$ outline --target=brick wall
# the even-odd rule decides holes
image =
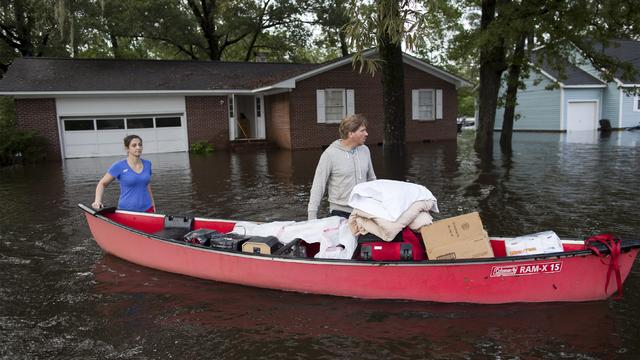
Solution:
[[[16,116],[17,128],[23,130],[35,130],[40,135],[48,139],[47,156],[48,160],[61,160],[61,154],[58,125],[55,99],[51,98],[43,99],[15,99],[16,111]]]
[[[188,96],[185,98],[186,106],[186,112],[189,144],[204,140],[209,142],[214,145],[216,149],[223,149],[229,147],[229,126],[227,96]]]
[[[384,136],[382,94],[380,74],[373,76],[366,73],[360,74],[352,69],[352,65],[349,64],[298,82],[294,91],[290,93],[291,147],[295,149],[320,147],[329,144],[339,137],[338,130],[338,124],[317,124],[316,95],[316,89],[335,88],[354,89],[355,112],[364,114],[369,122],[369,137],[367,141],[369,145],[382,143]],[[405,64],[405,103],[406,141],[411,142],[427,140],[456,140],[457,92],[454,85]],[[411,120],[412,115],[411,98],[411,90],[418,88],[435,88],[443,89],[443,119],[430,122],[420,122]]]
[[[405,65],[405,98],[406,142],[416,142],[426,140],[453,140],[457,139],[457,128],[456,124],[457,114],[457,91],[454,85],[434,76],[419,70],[411,66]],[[416,121],[412,120],[412,89],[443,89],[442,99],[443,103],[443,119],[432,121]]]
[[[280,148],[291,149],[292,145],[291,139],[290,116],[290,110],[289,93],[284,93],[265,97],[266,113],[266,132],[267,140],[275,144]]]

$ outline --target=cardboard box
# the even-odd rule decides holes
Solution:
[[[555,232],[551,231],[545,231],[539,233],[531,234],[505,240],[505,248],[507,256],[515,256],[561,252],[563,251],[562,242]]]
[[[430,225],[421,228],[421,232],[429,260],[448,259],[489,258],[494,256],[487,233],[484,229],[478,212],[475,212],[467,214],[437,221]]]

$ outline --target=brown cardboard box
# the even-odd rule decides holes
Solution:
[[[484,229],[478,212],[475,212],[467,214],[437,221],[430,225],[421,228],[422,237],[427,251],[427,255],[430,260],[445,259],[487,258],[494,257],[487,233]]]

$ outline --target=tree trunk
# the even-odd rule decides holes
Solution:
[[[480,50],[480,74],[479,97],[479,116],[476,136],[474,146],[476,151],[481,158],[486,159],[491,159],[493,152],[493,134],[495,121],[495,117],[501,76],[506,67],[505,61],[504,38],[498,38],[482,46]],[[481,32],[486,31],[490,24],[495,21],[496,5],[496,0],[482,0]]]
[[[342,56],[344,57],[349,55],[348,40],[347,42],[346,34],[344,29],[340,29],[338,33],[340,44],[340,48]]]
[[[113,32],[109,32],[109,36],[111,44],[111,46],[114,58],[119,59],[117,58],[121,58],[121,53],[120,51],[118,42],[117,37]]]
[[[33,56],[35,53],[33,44],[31,36],[31,29],[32,21],[28,18],[28,14],[26,14],[25,7],[23,0],[16,0],[14,3],[14,10],[16,34],[20,44],[19,50],[22,56]]]
[[[216,32],[215,22],[213,18],[216,7],[216,0],[200,0],[200,7],[196,4],[195,0],[188,0],[188,3],[194,15],[198,21],[202,32],[206,40],[208,49],[207,52],[210,60],[220,60],[221,56],[218,42],[219,38]]]
[[[402,56],[402,51],[399,43],[390,43],[388,38],[382,41],[379,46],[380,56],[382,60],[381,75],[384,115],[384,145],[394,146],[405,143],[404,94],[404,76]]]
[[[518,40],[513,55],[511,63],[509,67],[507,82],[507,86],[502,128],[500,140],[500,145],[502,153],[507,154],[511,154],[512,150],[512,136],[518,88],[520,81],[520,76],[524,59],[525,46],[527,35],[523,33]]]
[[[403,63],[403,57],[400,40],[393,37],[388,26],[383,28],[378,41],[379,54],[382,61],[381,70],[382,93],[383,97],[384,139],[384,147],[394,147],[405,144],[404,72]],[[388,13],[382,13],[382,8],[380,8],[381,13],[379,15],[383,24],[386,22],[390,23],[399,17],[399,5],[397,0],[391,0],[391,6],[384,11],[391,11]]]
[[[251,58],[255,44],[260,33],[260,30],[256,30],[253,34],[248,47],[245,54],[245,60],[243,61],[247,62],[251,60]]]

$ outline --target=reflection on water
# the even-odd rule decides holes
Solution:
[[[105,298],[98,311],[104,316],[121,320],[113,326],[127,328],[135,333],[144,332],[149,323],[166,330],[188,328],[193,337],[204,340],[201,345],[215,357],[225,355],[229,351],[239,356],[260,356],[268,348],[286,357],[296,356],[298,351],[316,357],[361,358],[364,349],[396,356],[459,358],[507,354],[511,356],[538,357],[551,353],[560,345],[567,353],[604,354],[603,350],[621,346],[615,336],[606,335],[614,331],[613,320],[608,317],[609,309],[606,302],[571,304],[520,304],[493,306],[480,306],[388,301],[368,301],[280,292],[195,280],[142,268],[106,255],[94,268],[97,292]],[[222,351],[207,343],[216,341],[214,335],[227,337],[229,350]]]
[[[579,304],[519,304],[503,306],[450,305],[407,302],[370,301],[278,292],[203,281],[145,269],[103,254],[93,241],[76,203],[91,203],[96,183],[117,157],[90,159],[74,159],[59,163],[0,169],[0,352],[0,358],[183,358],[187,357],[360,358],[401,357],[436,358],[631,358],[640,352],[637,342],[640,328],[632,315],[640,305],[640,276],[637,263],[627,281],[623,301]],[[437,219],[478,210],[487,229],[493,235],[516,235],[552,229],[564,237],[582,237],[609,230],[625,238],[638,238],[637,201],[640,196],[639,132],[614,132],[607,136],[575,138],[572,134],[514,134],[512,157],[504,157],[497,148],[493,163],[481,162],[474,156],[472,132],[464,132],[456,142],[413,144],[400,151],[384,151],[380,146],[370,146],[377,177],[412,181],[427,186],[438,199],[441,212]],[[216,152],[205,157],[182,153],[149,155],[154,171],[152,184],[159,212],[269,221],[306,218],[306,204],[320,150],[299,151]],[[116,204],[119,186],[113,184],[104,195],[107,204]]]

